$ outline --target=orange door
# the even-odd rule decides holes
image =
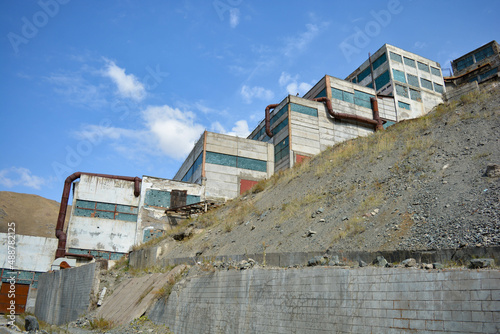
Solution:
[[[16,300],[15,301],[15,314],[19,314],[24,313],[27,301],[29,289],[30,285],[24,284],[15,284],[15,292],[10,291],[10,284],[7,282],[2,282],[0,290],[0,314],[6,314],[10,313],[9,307],[12,299]],[[9,294],[15,295],[9,297]]]

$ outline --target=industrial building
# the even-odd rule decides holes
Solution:
[[[348,76],[345,80],[375,89],[377,94],[394,96],[397,113],[397,121],[424,116],[436,105],[443,102],[444,82],[440,64],[436,62],[386,43],[358,68]]]

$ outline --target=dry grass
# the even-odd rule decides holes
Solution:
[[[154,292],[157,298],[158,299],[162,299],[162,298],[166,300],[170,295],[175,285],[181,278],[183,274],[187,269],[188,271],[187,266],[186,268],[177,274],[170,277],[169,278],[167,282],[163,287],[158,290]]]
[[[100,330],[98,331],[108,330],[112,329],[114,327],[114,323],[111,321],[107,320],[102,317],[98,318],[97,318],[90,320],[89,325],[90,323],[90,329],[93,330]]]

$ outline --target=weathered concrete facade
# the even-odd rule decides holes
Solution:
[[[220,271],[193,278],[176,286],[167,301],[161,300],[146,315],[155,322],[165,324],[176,333],[376,333],[498,333],[500,329],[500,302],[498,297],[500,292],[500,274],[499,270],[483,271],[451,270],[447,271],[429,271],[399,268],[395,269],[370,267],[355,269],[343,269],[331,267],[320,267],[311,269],[255,269],[243,271]]]
[[[443,102],[442,95],[445,91],[443,78],[440,64],[436,62],[388,44],[385,44],[371,56],[371,67],[369,59],[347,77],[346,80],[367,87],[376,88],[378,94],[394,96],[397,109],[397,121],[406,119],[419,117],[425,115],[436,105]],[[373,68],[374,85],[372,81],[371,68]]]
[[[175,176],[174,180],[199,183],[205,185],[205,195],[207,199],[228,199],[236,197],[253,186],[258,181],[269,177],[274,173],[273,154],[273,145],[266,143],[253,141],[248,139],[205,131]]]

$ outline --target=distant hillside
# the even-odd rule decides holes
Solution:
[[[222,255],[311,251],[323,252],[327,250],[340,251],[358,250],[362,251],[432,249],[492,246],[500,246],[500,178],[484,176],[488,164],[500,164],[500,87],[463,96],[458,102],[441,104],[425,117],[401,122],[373,135],[341,143],[323,152],[311,160],[259,183],[251,192],[170,232],[178,234],[174,238],[165,237],[165,256],[170,258],[200,255],[207,257]],[[179,234],[187,237],[180,241]]]
[[[12,222],[16,222],[16,234],[55,238],[55,228],[59,211],[60,203],[36,195],[2,191],[0,194],[0,232],[7,233],[7,223]],[[68,213],[71,207],[69,205]],[[67,221],[65,226],[67,228]]]

